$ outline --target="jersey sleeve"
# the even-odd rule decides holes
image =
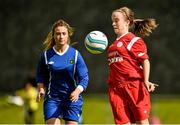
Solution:
[[[49,78],[49,73],[48,66],[46,64],[44,53],[42,54],[37,66],[37,67],[36,82],[39,83],[47,84],[46,83],[48,82]]]
[[[142,39],[138,39],[134,44],[131,49],[130,52],[135,58],[136,59],[140,61],[141,62],[145,60],[145,59],[149,59],[149,57],[147,53],[147,48],[145,43]]]
[[[83,87],[83,91],[84,90],[87,88],[89,80],[88,70],[86,65],[83,59],[83,58],[79,52],[78,53],[77,60],[76,75],[78,78],[77,86],[78,85],[79,87],[79,85]]]

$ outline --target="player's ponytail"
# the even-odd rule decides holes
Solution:
[[[135,34],[135,35],[143,37],[145,36],[149,36],[152,31],[153,30],[157,27],[156,20],[152,18],[146,19],[135,19],[134,16],[134,12],[130,9],[127,7],[122,7],[113,11],[114,12],[121,12],[124,16],[127,21],[128,19],[130,23],[129,24],[129,28],[131,28],[131,29]]]
[[[133,23],[133,25],[134,23],[133,28],[134,33],[138,36],[144,37],[145,36],[149,36],[152,31],[153,30],[157,27],[156,20],[151,18],[147,18],[149,19],[134,19]]]

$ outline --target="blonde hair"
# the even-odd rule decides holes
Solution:
[[[126,19],[130,21],[130,25],[129,23],[130,28],[132,28],[135,35],[141,36],[142,37],[147,36],[151,35],[149,34],[153,32],[151,31],[154,30],[158,25],[156,24],[156,20],[152,18],[144,19],[135,19],[134,16],[134,12],[130,9],[127,7],[122,7],[113,11],[114,12],[120,12],[124,14],[122,15],[124,15]]]
[[[44,49],[44,50],[48,50],[48,49],[53,47],[55,44],[54,36],[54,32],[55,28],[59,26],[63,26],[67,28],[69,37],[68,44],[70,44],[70,36],[72,36],[74,32],[74,29],[72,27],[71,28],[69,24],[64,21],[65,20],[59,19],[61,20],[56,21],[53,25],[51,30],[48,34],[44,42],[43,41]]]

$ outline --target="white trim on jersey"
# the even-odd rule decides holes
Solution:
[[[76,66],[78,54],[78,52],[79,51],[75,50],[75,55],[74,68],[73,74],[75,77]],[[74,82],[75,88],[77,86],[76,81],[74,78]]]
[[[126,32],[128,33],[125,33],[122,35],[116,38],[116,40],[118,40],[130,32]]]
[[[45,62],[46,66],[48,64],[47,57],[47,53],[46,55],[47,51],[44,52]]]
[[[50,82],[48,88],[48,90],[47,94],[49,97],[50,98],[51,98],[50,91],[51,86],[51,82]],[[51,73],[52,72],[49,72],[50,78],[49,76],[49,81],[52,81],[51,80],[52,76]]]
[[[72,74],[75,74],[76,66],[78,54],[78,51],[76,49],[75,54],[75,58],[74,69],[74,73]]]
[[[141,38],[139,37],[134,37],[129,43],[127,46],[127,49],[130,51],[135,42],[139,39]]]
[[[50,90],[51,82],[50,82],[52,77],[51,74],[51,72],[49,72],[49,77],[50,75],[49,80],[50,83],[49,83],[47,95],[50,97],[48,98],[51,98],[50,94]],[[45,62],[49,69],[49,67],[47,57],[47,51],[44,52]]]
[[[68,50],[69,49],[69,45],[67,45],[67,46],[64,51],[64,52],[61,53],[56,50],[55,47],[54,45],[53,47],[53,51],[54,49],[55,53],[61,56],[65,54]]]
[[[75,58],[74,69],[74,73],[73,73],[75,76],[76,67],[78,54],[78,53],[77,49],[75,52]],[[80,85],[77,86],[75,78],[74,81],[75,87],[76,85],[78,89],[79,88],[81,92],[85,89]]]
[[[81,92],[84,90],[82,86],[80,85],[78,85],[77,88],[79,88]]]

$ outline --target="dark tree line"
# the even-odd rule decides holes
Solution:
[[[109,45],[115,38],[111,24],[111,14],[113,10],[123,6],[127,6],[134,10],[136,18],[155,18],[160,26],[148,37],[144,38],[147,44],[151,62],[151,73],[150,80],[157,83],[161,86],[158,89],[157,93],[170,93],[174,94],[179,93],[180,85],[180,69],[178,65],[180,62],[180,47],[179,40],[180,38],[179,31],[180,15],[179,17],[180,7],[179,9],[180,1],[176,0],[165,0],[161,1],[157,0],[147,0],[145,1],[141,0],[137,1],[131,0],[53,0],[49,1],[37,0],[1,0],[0,3],[0,53],[1,61],[0,70],[1,68],[0,77],[0,91],[13,91],[22,87],[24,80],[29,74],[31,69],[35,69],[42,49],[42,43],[46,36],[50,30],[52,25],[57,19],[62,18],[75,28],[75,33],[71,40],[79,42],[74,47],[78,49],[82,54],[89,68],[90,80],[88,91],[91,92],[105,92],[107,87],[106,83],[108,72],[106,54],[106,52],[99,55],[93,55],[87,52],[84,46],[84,39],[87,33],[93,30],[99,30],[105,33],[109,40]]]

